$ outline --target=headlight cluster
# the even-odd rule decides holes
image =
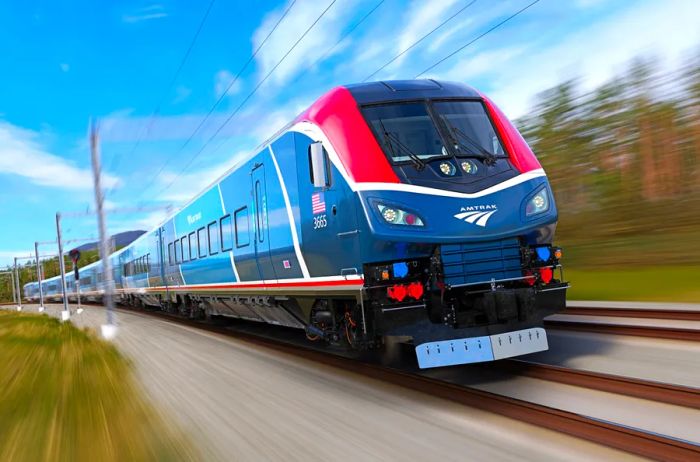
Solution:
[[[478,172],[478,168],[475,162],[470,160],[466,160],[461,162],[461,166],[463,171],[467,174],[474,175]]]
[[[549,206],[549,199],[547,190],[548,189],[544,188],[539,191],[527,202],[526,209],[526,216],[530,216],[542,213],[548,210]]]
[[[471,175],[475,175],[478,170],[478,166],[474,161],[470,160],[463,160],[459,164],[465,174]],[[446,176],[453,176],[457,173],[457,169],[453,163],[445,161],[439,164],[439,169],[442,174]]]
[[[418,226],[424,226],[424,224],[418,216],[414,214],[395,207],[392,207],[378,203],[377,207],[382,217],[387,223],[399,225]]]
[[[439,166],[441,173],[447,176],[454,176],[456,170],[453,164],[449,162],[441,162]]]

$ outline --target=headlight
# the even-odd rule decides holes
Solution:
[[[456,170],[453,164],[449,162],[441,162],[439,166],[440,170],[444,175],[448,176],[452,176],[455,174],[455,170]]]
[[[549,200],[547,190],[546,188],[543,188],[528,201],[526,207],[526,216],[529,216],[541,213],[547,211],[549,206]]]
[[[387,223],[399,225],[420,226],[424,226],[424,224],[418,216],[412,213],[393,207],[387,206],[382,204],[378,204],[377,207],[382,217]]]
[[[470,160],[466,160],[461,162],[461,166],[463,171],[468,174],[472,175],[476,174],[478,169],[476,163]]]

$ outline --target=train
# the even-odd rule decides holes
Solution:
[[[110,255],[116,301],[127,306],[150,307],[197,319],[223,316],[296,328],[311,341],[358,350],[380,349],[394,337],[413,345],[419,368],[440,367],[501,359],[549,349],[543,318],[565,308],[567,287],[561,263],[562,249],[553,245],[558,212],[546,174],[524,138],[491,99],[466,84],[428,79],[369,82],[333,88],[163,223]],[[79,291],[84,300],[101,301],[106,285],[100,260],[81,269]],[[60,300],[63,293],[59,276],[41,282],[46,299]],[[77,296],[74,274],[66,277],[66,292],[71,300]],[[38,298],[38,282],[23,286],[29,299]]]

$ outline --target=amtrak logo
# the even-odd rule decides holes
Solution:
[[[495,205],[480,205],[476,206],[472,206],[462,207],[459,213],[453,216],[456,218],[463,221],[474,224],[478,226],[485,227],[490,217],[498,211],[497,206]]]

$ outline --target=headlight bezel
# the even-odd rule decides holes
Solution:
[[[552,204],[551,195],[549,189],[545,184],[527,197],[524,203],[523,212],[526,219],[531,219],[539,216],[547,212],[551,209],[551,202]],[[533,209],[529,210],[532,205]]]
[[[384,224],[392,226],[399,226],[414,229],[425,228],[425,222],[421,216],[411,210],[402,206],[376,201],[374,206],[379,216]],[[385,214],[387,211],[391,211],[395,213],[395,219],[391,221],[386,218]],[[414,221],[411,223],[407,221]]]

